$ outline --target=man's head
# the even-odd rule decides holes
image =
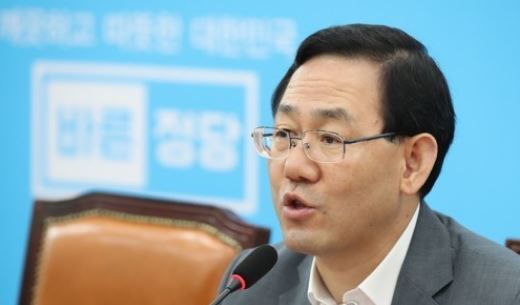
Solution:
[[[453,137],[454,127],[454,113],[445,79],[422,45],[404,32],[383,26],[351,25],[325,29],[310,36],[300,46],[295,61],[284,77],[273,95],[272,106],[276,130],[267,132],[257,133],[257,137],[265,140],[264,155],[270,155],[269,171],[274,203],[283,229],[285,243],[294,250],[320,256],[342,253],[353,247],[362,252],[379,251],[376,245],[393,243],[409,221],[418,201],[428,193],[439,173],[444,157]],[[351,141],[368,137],[372,140],[353,143]]]
[[[320,55],[337,55],[347,58],[363,58],[378,64],[380,68],[381,113],[384,123],[383,132],[394,132],[400,136],[412,136],[423,132],[431,134],[436,139],[438,146],[438,153],[436,162],[428,179],[421,189],[421,197],[427,196],[440,173],[444,159],[453,139],[455,126],[455,115],[448,86],[443,74],[434,61],[428,54],[426,48],[418,41],[399,29],[376,25],[353,24],[328,28],[319,31],[311,35],[301,43],[294,62],[288,70],[276,89],[272,98],[272,112],[275,117],[282,97],[293,73],[303,64],[311,59]]]

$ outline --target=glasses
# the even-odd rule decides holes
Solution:
[[[346,140],[337,133],[318,129],[304,131],[301,136],[297,136],[287,129],[276,128],[272,127],[258,127],[253,130],[251,135],[255,144],[256,149],[260,156],[270,159],[285,159],[289,155],[290,149],[296,147],[296,140],[302,141],[305,154],[308,158],[316,162],[323,163],[333,163],[338,162],[344,159],[346,144],[350,144],[397,136],[393,131],[372,136],[364,137],[353,140]]]

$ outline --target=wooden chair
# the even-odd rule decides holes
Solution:
[[[39,201],[35,202],[20,299],[20,305],[173,305],[208,305],[216,294],[221,276],[234,256],[242,249],[268,243],[270,230],[245,223],[230,211],[211,206],[99,193],[93,193],[70,200],[57,202]]]
[[[506,247],[510,248],[510,249],[519,254],[520,254],[520,240],[518,239],[507,239],[506,242]]]

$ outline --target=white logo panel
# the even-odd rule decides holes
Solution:
[[[47,127],[49,140],[47,147],[47,172],[50,179],[58,181],[89,183],[102,183],[119,184],[129,186],[142,186],[145,181],[145,140],[144,136],[145,120],[146,90],[143,86],[136,84],[118,84],[81,81],[65,81],[56,80],[49,82],[47,87],[48,109]]]

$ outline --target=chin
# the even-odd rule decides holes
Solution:
[[[284,239],[283,241],[286,247],[292,251],[306,254],[311,255],[316,255],[314,254],[320,251],[317,251],[319,247],[316,243],[316,239],[312,237],[312,235],[307,232],[292,230],[287,231],[289,232],[284,232]]]

